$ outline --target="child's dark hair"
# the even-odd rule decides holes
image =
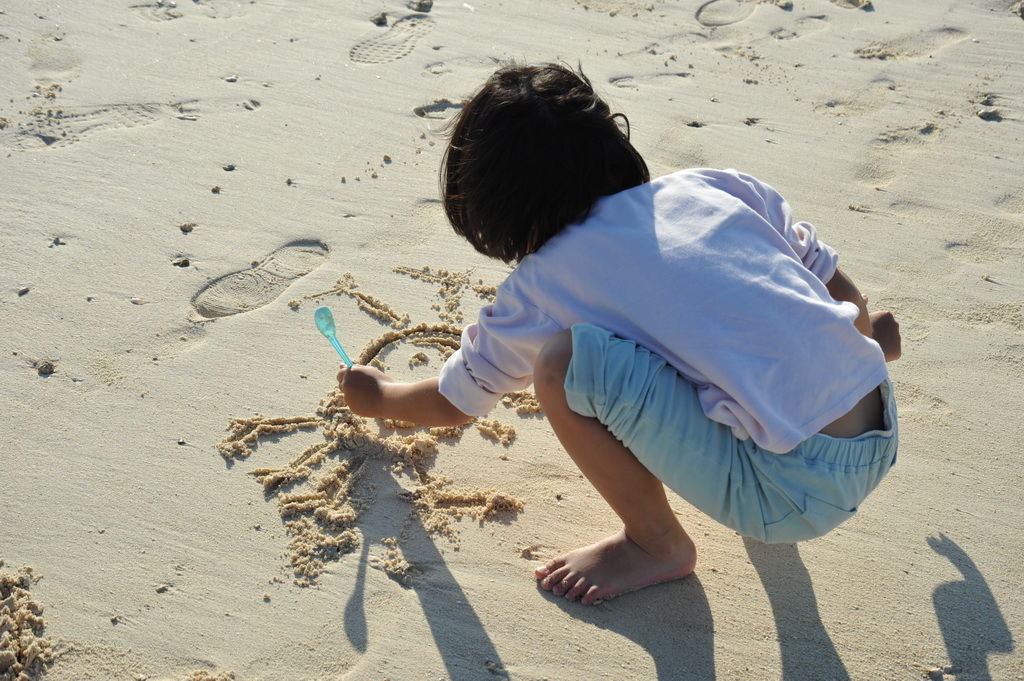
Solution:
[[[624,115],[612,113],[583,73],[557,64],[527,66],[514,64],[500,68],[467,103],[452,124],[450,141],[441,167],[441,190],[446,214],[455,231],[485,255],[513,264],[536,250],[565,227],[586,218],[597,199],[649,181],[648,168],[628,139],[628,120],[625,133],[615,119]]]

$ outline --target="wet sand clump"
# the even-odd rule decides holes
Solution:
[[[402,328],[408,325],[410,321],[409,314],[399,314],[388,305],[376,297],[357,291],[358,286],[351,274],[347,273],[337,281],[338,287],[333,290],[319,295],[326,295],[330,293],[339,293],[347,295],[355,300],[359,308],[371,316],[395,328]]]
[[[484,284],[483,280],[479,279],[471,288],[480,298],[489,302],[493,302],[496,298],[497,286]]]
[[[471,270],[463,272],[454,272],[444,269],[435,270],[428,267],[417,268],[407,267],[394,267],[393,272],[407,275],[415,279],[438,285],[437,296],[441,301],[431,307],[436,310],[443,321],[454,323],[461,323],[464,318],[461,307],[462,298],[466,290],[473,290],[477,295],[486,300],[493,301],[496,293],[496,287],[485,285],[482,279],[473,284],[470,280]]]
[[[45,623],[42,617],[43,608],[31,598],[30,587],[39,579],[30,567],[23,567],[16,571],[3,569],[4,563],[0,559],[0,681],[33,681],[39,678],[53,658],[51,644],[44,636]]]
[[[488,438],[498,442],[507,447],[513,443],[516,437],[516,432],[514,427],[510,425],[502,423],[496,420],[479,420],[476,425],[479,431]]]
[[[416,428],[417,424],[413,422],[399,420],[387,418],[385,419],[381,419],[381,425],[385,428],[397,430],[406,430]]]
[[[452,272],[445,269],[433,270],[429,267],[425,267],[417,269],[410,267],[396,267],[392,270],[397,273],[405,274],[415,279],[438,285],[437,295],[440,299],[440,303],[433,305],[433,309],[437,310],[442,320],[453,323],[461,323],[463,319],[463,314],[461,310],[461,300],[464,290],[469,284],[469,272],[460,273]]]
[[[501,399],[501,404],[507,407],[514,408],[517,414],[523,415],[542,414],[542,408],[535,394],[529,391],[517,391],[519,392],[507,393]]]
[[[408,314],[400,314],[380,299],[357,290],[358,285],[351,273],[346,273],[338,279],[334,288],[308,295],[289,301],[288,305],[293,309],[299,309],[303,300],[319,300],[329,295],[346,295],[354,299],[358,307],[372,317],[394,328],[401,329],[410,324],[410,318]]]
[[[444,360],[459,347],[462,331],[460,327],[450,324],[437,324],[421,323],[412,327],[384,334],[379,338],[369,343],[356,360],[358,364],[367,365],[385,350],[387,346],[403,341],[408,341],[414,345],[432,347],[438,350]]]
[[[454,426],[447,426],[433,427],[428,429],[428,433],[437,440],[455,440],[460,438],[469,424]]]
[[[441,357],[442,361],[446,361],[459,347],[459,341],[441,336],[429,336],[422,338],[414,338],[409,341],[414,345],[433,347],[438,351]]]
[[[317,428],[322,424],[322,420],[316,416],[284,417],[267,418],[259,414],[253,417],[232,419],[229,426],[229,435],[216,445],[219,452],[227,459],[237,458],[244,459],[253,453],[250,445],[255,443],[262,437],[269,435],[290,433],[302,429]]]
[[[425,529],[432,535],[446,537],[457,551],[460,545],[460,538],[454,522],[466,517],[482,522],[502,515],[515,514],[523,510],[524,504],[520,499],[500,492],[494,489],[472,490],[454,487],[452,479],[445,476],[426,476],[424,482],[413,490],[411,495],[417,512]]]
[[[397,538],[389,537],[382,540],[385,550],[383,556],[372,557],[369,561],[370,566],[383,571],[391,578],[404,585],[408,585],[411,581],[416,570],[402,555]]]

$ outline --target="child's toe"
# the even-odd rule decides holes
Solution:
[[[568,574],[569,570],[567,566],[562,566],[551,572],[541,580],[540,585],[547,590],[552,590],[559,585]]]
[[[601,600],[598,586],[592,585],[582,597],[581,602],[587,605],[591,605],[595,604]]]
[[[563,596],[572,589],[582,576],[577,573],[570,572],[560,581],[552,587],[552,592],[559,596]]]
[[[539,567],[534,570],[534,575],[537,580],[543,579],[549,575],[555,570],[563,566],[565,562],[560,559],[556,559],[550,561],[544,565]]]
[[[590,585],[585,577],[580,577],[572,587],[565,594],[565,598],[572,601],[578,600],[583,595],[586,593]]]

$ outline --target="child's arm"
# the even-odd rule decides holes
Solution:
[[[339,385],[345,395],[346,401],[352,412],[365,417],[388,418],[430,426],[449,426],[467,424],[473,417],[463,413],[451,404],[438,390],[438,378],[432,378],[413,383],[398,383],[375,368],[357,365],[349,369],[342,366],[338,374]]]
[[[865,299],[851,279],[840,269],[836,269],[835,273],[825,286],[834,300],[852,303],[858,307],[859,313],[854,323],[855,327],[865,336],[872,337],[872,328]]]
[[[897,360],[901,355],[901,338],[899,332],[899,324],[890,312],[882,311],[869,314],[867,308],[867,297],[863,296],[849,277],[838,268],[826,286],[833,299],[853,303],[858,307],[859,313],[854,323],[857,329],[863,334],[875,340],[880,346],[887,362]]]

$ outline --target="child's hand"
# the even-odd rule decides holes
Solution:
[[[890,311],[877,311],[869,314],[872,330],[872,337],[880,346],[883,351],[886,363],[901,358],[901,338],[899,330],[899,324]]]
[[[345,395],[347,405],[353,413],[366,417],[380,417],[384,414],[385,400],[383,386],[394,381],[382,372],[372,367],[357,365],[347,368],[342,365],[337,376],[340,388]]]

